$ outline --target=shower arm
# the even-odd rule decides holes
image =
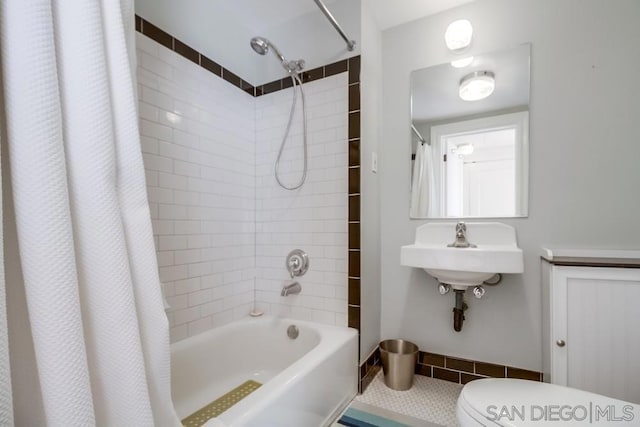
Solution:
[[[344,40],[346,42],[348,51],[353,51],[356,43],[355,41],[348,38],[335,18],[331,13],[324,3],[320,0],[313,0],[333,26]]]

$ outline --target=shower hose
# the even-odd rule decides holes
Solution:
[[[307,150],[307,120],[305,96],[303,87],[299,75],[294,72],[291,75],[293,86],[293,98],[289,118],[278,154],[274,172],[276,180],[281,187],[287,190],[295,190],[303,186],[306,179],[308,165],[307,164],[307,159],[308,155]],[[297,97],[298,85],[300,90],[302,103],[303,117],[303,146],[304,164],[302,176],[298,184],[293,186],[286,186],[281,180],[279,174],[279,166],[280,162],[288,136],[290,132],[297,102]]]

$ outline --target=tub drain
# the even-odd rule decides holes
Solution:
[[[287,329],[287,334],[290,339],[295,339],[297,338],[299,334],[299,330],[297,326],[295,325],[290,325]]]

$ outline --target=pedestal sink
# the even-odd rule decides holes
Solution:
[[[484,290],[480,285],[498,273],[523,273],[523,254],[521,249],[517,247],[515,229],[505,224],[495,222],[475,223],[429,223],[419,227],[416,232],[415,244],[401,247],[401,264],[407,266],[421,268],[440,282],[444,294],[452,287],[456,295],[456,302],[454,310],[454,330],[461,331],[466,305],[463,300],[463,294],[468,287],[473,286],[475,295],[479,298],[484,294]]]

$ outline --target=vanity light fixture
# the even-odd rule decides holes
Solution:
[[[466,75],[460,80],[459,91],[459,97],[465,101],[475,101],[483,99],[491,95],[495,88],[495,74],[490,71],[476,71]]]
[[[448,49],[454,52],[458,52],[469,46],[471,42],[473,30],[471,23],[465,19],[453,21],[447,28],[445,34],[445,42]]]
[[[468,66],[473,62],[474,58],[472,55],[468,57],[457,60],[452,61],[451,64],[454,68],[463,68]]]

